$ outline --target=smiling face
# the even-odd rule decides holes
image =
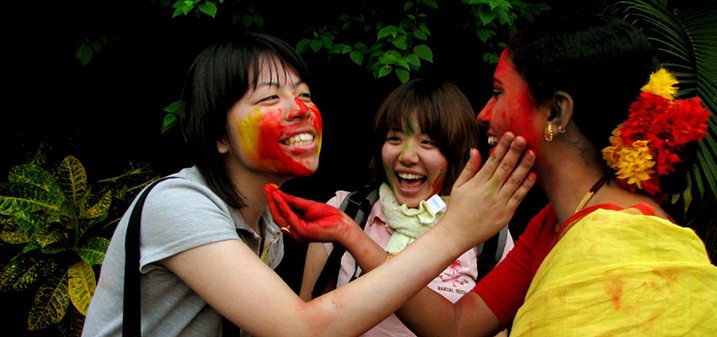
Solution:
[[[445,182],[448,162],[434,141],[426,134],[422,133],[414,119],[412,122],[407,124],[403,131],[389,131],[381,151],[382,160],[387,179],[399,204],[405,204],[409,207],[418,207],[422,200],[426,200],[440,191]]]
[[[319,154],[321,145],[322,121],[318,110],[312,102],[308,85],[291,69],[284,69],[278,60],[274,60],[273,67],[270,62],[265,62],[261,70],[255,89],[250,88],[246,94],[231,108],[227,116],[227,136],[217,144],[219,152],[227,154],[227,165],[230,170],[244,170],[252,172],[268,173],[284,178],[312,175],[318,167]]]
[[[494,85],[493,96],[478,115],[479,124],[490,127],[487,133],[490,145],[495,145],[497,141],[505,132],[509,131],[526,138],[529,147],[534,149],[542,143],[542,131],[547,123],[547,117],[544,112],[539,110],[531,97],[529,86],[514,68],[507,56],[507,50],[501,54],[493,79]]]

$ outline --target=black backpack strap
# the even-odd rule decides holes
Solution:
[[[344,213],[353,218],[356,223],[363,229],[365,225],[366,219],[371,209],[378,198],[379,193],[376,184],[369,184],[358,190],[350,193],[344,200],[339,207]],[[341,259],[346,249],[338,243],[333,243],[334,247],[327,260],[316,282],[312,291],[312,298],[315,298],[323,294],[326,288],[333,278],[337,277],[341,263]]]
[[[160,182],[174,177],[165,177],[151,183],[142,193],[139,197],[133,209],[127,226],[125,242],[125,266],[124,289],[123,314],[123,324],[122,331],[124,337],[133,336],[141,336],[141,305],[140,278],[141,274],[139,270],[140,253],[139,251],[140,225],[143,205],[150,191]]]
[[[498,233],[485,242],[478,246],[477,258],[478,260],[477,264],[478,276],[476,279],[476,284],[495,267],[502,257],[505,247],[509,231],[508,226],[507,226]]]
[[[141,337],[141,302],[139,260],[140,262],[139,243],[141,218],[143,206],[149,192],[160,182],[167,179],[177,178],[175,177],[164,177],[153,182],[144,190],[138,199],[132,211],[126,232],[125,251],[126,258],[125,263],[124,295],[123,308],[123,328],[122,326],[123,337]],[[226,318],[222,317],[222,336],[239,336],[241,330]]]

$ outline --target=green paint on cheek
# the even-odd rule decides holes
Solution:
[[[387,178],[388,183],[391,190],[394,190],[393,181],[391,176],[391,172],[389,168],[384,163],[383,167],[384,167],[385,174]]]

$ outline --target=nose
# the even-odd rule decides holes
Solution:
[[[400,162],[404,164],[405,165],[409,165],[413,164],[418,163],[419,159],[418,153],[417,152],[413,147],[409,145],[405,145],[400,154],[399,157]]]
[[[304,119],[309,115],[310,111],[308,107],[302,100],[295,96],[294,99],[295,104],[290,109],[287,117],[289,120],[298,119]]]
[[[494,103],[492,97],[486,104],[480,112],[477,117],[478,122],[481,126],[488,127],[490,126],[490,120],[492,116],[492,110]]]

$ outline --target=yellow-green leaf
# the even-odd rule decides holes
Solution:
[[[39,279],[48,275],[56,269],[56,262],[50,259],[40,259],[28,254],[20,254],[11,260],[4,268],[0,280],[0,289],[4,290],[8,289],[12,289],[19,292],[27,289],[36,283]]]
[[[36,293],[34,302],[29,314],[28,321],[28,330],[40,330],[48,327],[49,325],[59,323],[64,316],[69,305],[70,299],[68,295],[68,273],[62,273],[62,276],[54,276],[49,278],[40,288]]]
[[[61,333],[63,337],[81,337],[83,329],[85,319],[85,315],[83,315],[76,310],[72,309],[72,307],[68,307],[68,309],[63,319],[58,326],[58,328]]]
[[[89,305],[96,288],[96,281],[94,272],[91,266],[84,261],[80,261],[71,267],[68,272],[69,276],[69,293],[73,304],[78,311],[86,316]]]
[[[109,245],[109,240],[105,238],[100,237],[96,237],[90,239],[81,247],[76,250],[78,255],[88,264],[91,266],[94,265],[102,264],[107,249]]]
[[[78,206],[87,189],[87,180],[86,171],[78,159],[73,156],[66,156],[63,160],[57,170],[58,178],[58,182],[65,193],[74,203],[75,206]]]
[[[77,218],[84,219],[91,219],[100,217],[106,215],[109,211],[112,200],[112,195],[111,190],[107,189],[108,190],[102,191],[100,195],[88,195],[88,197],[84,199],[82,207],[80,207],[80,213]]]

